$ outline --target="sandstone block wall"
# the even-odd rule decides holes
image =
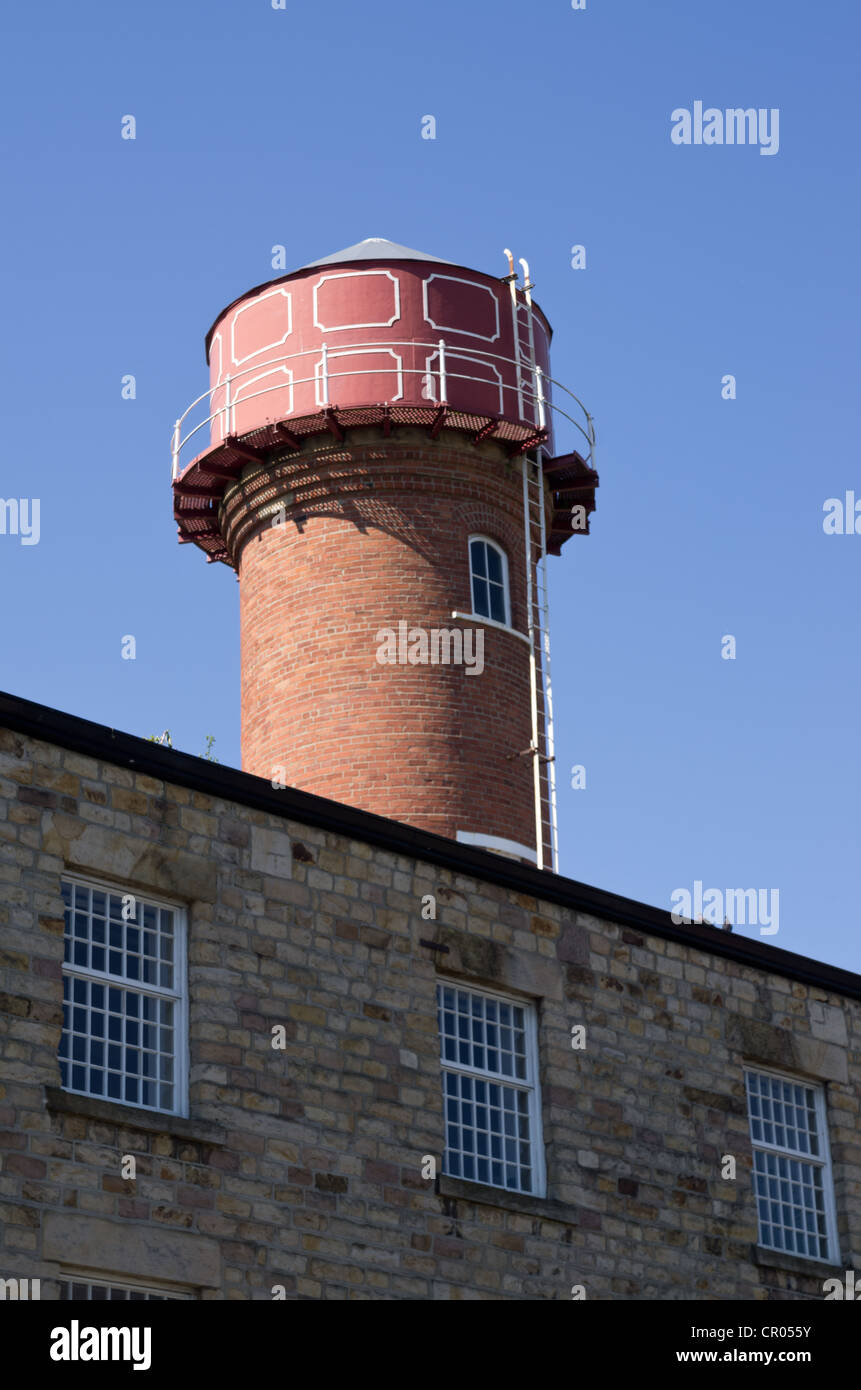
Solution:
[[[743,1075],[745,1061],[814,1079],[825,1085],[843,1268],[861,1268],[861,1010],[859,1001],[610,921],[446,867],[3,729],[0,733],[0,1277],[41,1278],[43,1298],[56,1297],[62,1271],[78,1267],[129,1281],[166,1281],[203,1299],[270,1299],[279,1285],[288,1299],[568,1299],[579,1284],[590,1299],[702,1299],[822,1297],[822,1279],[835,1271],[785,1256],[758,1253]],[[60,1034],[64,871],[174,902],[187,909],[190,1010],[190,1113],[176,1118],[61,1092],[57,1053]],[[420,1176],[423,1155],[442,1156],[443,1136],[435,990],[441,976],[512,992],[537,1003],[548,1197],[525,1197],[442,1176],[437,1184]],[[737,1181],[721,1179],[721,1155],[737,1156]],[[136,1158],[136,1180],[121,1177],[122,1155]],[[586,1048],[572,1049],[571,1028],[586,1025]],[[270,1046],[275,1025],[285,1028],[285,1050]],[[436,919],[420,915],[428,894],[435,899]]]

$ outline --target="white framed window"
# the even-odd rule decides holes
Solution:
[[[754,1164],[753,1176],[758,1218],[758,1243],[762,1247],[806,1258],[838,1264],[839,1255],[824,1093],[822,1086],[787,1075],[756,1068],[744,1069]]]
[[[495,541],[481,535],[474,535],[469,538],[470,579],[473,614],[510,627],[511,615],[507,557],[504,551]]]
[[[192,1293],[138,1283],[127,1283],[93,1277],[89,1274],[64,1271],[59,1281],[61,1301],[168,1301],[189,1300],[193,1298]]]
[[[187,1054],[186,928],[185,912],[177,906],[72,875],[64,875],[61,883],[64,905],[63,1027],[59,1050],[62,1089],[126,1105],[178,1114],[186,1114]]]
[[[445,1133],[444,1172],[451,1176],[537,1196],[545,1196],[545,1176],[538,1069],[536,1008],[526,1000],[445,980],[437,985]]]

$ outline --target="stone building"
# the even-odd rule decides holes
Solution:
[[[41,1297],[187,1297],[205,1299],[571,1299],[822,1299],[823,1281],[861,1263],[861,977],[710,926],[674,925],[669,914],[432,834],[209,763],[6,695],[0,701],[0,1229],[3,1278],[41,1281]],[[100,950],[112,950],[113,999],[99,982]],[[165,1013],[144,1017],[145,994]]]

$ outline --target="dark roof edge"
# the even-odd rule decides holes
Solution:
[[[0,691],[0,727],[17,732],[178,785],[371,844],[548,901],[553,902],[743,964],[861,1000],[861,975],[710,926],[674,924],[669,912],[421,830],[296,789],[275,790],[267,780],[190,755]]]

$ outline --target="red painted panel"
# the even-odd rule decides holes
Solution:
[[[499,341],[501,322],[499,296],[487,285],[464,280],[463,278],[435,273],[429,276],[426,283],[427,312],[426,317],[436,333],[460,333],[474,337],[491,351],[493,343]]]
[[[322,275],[311,291],[315,307],[315,326],[324,334],[349,332],[358,329],[378,328],[386,331],[398,322],[400,315],[400,289],[398,277],[382,268],[369,271],[349,271]]]
[[[439,340],[445,340],[448,403],[478,415],[501,415],[510,420],[537,424],[537,411],[531,396],[535,382],[529,366],[528,314],[521,292],[518,311],[523,409],[519,406],[509,285],[477,272],[414,261],[394,261],[337,268],[318,267],[296,273],[282,284],[263,288],[228,309],[215,326],[210,350],[212,399],[202,401],[198,421],[219,410],[211,426],[212,441],[219,442],[227,431],[226,376],[230,373],[230,432],[243,434],[268,421],[313,414],[323,405],[322,369],[323,345],[329,350],[329,403],[342,408],[385,403],[411,405],[439,399]],[[538,313],[533,315],[534,352],[544,371],[549,372],[548,336]]]
[[[250,360],[265,352],[269,356],[280,356],[290,352],[292,308],[290,290],[280,287],[266,292],[239,306],[232,317],[230,349],[231,372],[240,371],[249,364]]]
[[[328,351],[329,381],[329,403],[338,406],[360,402],[390,403],[401,402],[405,391],[405,376],[403,368],[403,349],[339,349],[335,347]],[[318,406],[324,405],[322,365],[322,354],[315,364]]]

